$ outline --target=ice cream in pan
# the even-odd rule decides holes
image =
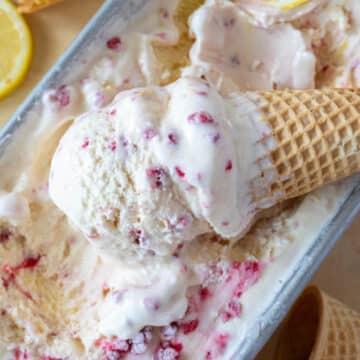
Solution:
[[[288,266],[280,254],[288,247],[303,248],[307,239],[313,238],[336,210],[346,189],[344,185],[332,185],[297,200],[272,206],[282,200],[300,195],[358,170],[359,103],[357,90],[263,91],[271,88],[358,87],[357,63],[359,8],[357,1],[310,1],[289,7],[289,1],[280,4],[218,1],[208,1],[193,14],[189,23],[194,42],[188,36],[187,20],[201,2],[154,1],[148,12],[131,26],[126,34],[115,34],[104,41],[101,56],[90,63],[86,78],[48,91],[36,111],[36,119],[19,132],[0,160],[0,249],[1,271],[0,302],[1,313],[0,342],[4,359],[116,359],[137,357],[163,359],[196,358],[229,358],[246,331],[245,323],[254,324],[251,315],[261,307]],[[267,207],[266,217],[246,233],[254,217],[264,216],[263,209]],[[275,57],[285,45],[286,57]],[[76,118],[71,126],[66,120]]]

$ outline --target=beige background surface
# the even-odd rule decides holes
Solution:
[[[34,43],[34,56],[30,71],[23,85],[13,94],[0,102],[0,124],[5,122],[20,103],[67,46],[95,12],[98,7],[102,4],[103,0],[70,0],[38,13],[25,16],[33,33]],[[348,305],[360,311],[360,214],[355,220],[353,224],[340,240],[310,282],[319,286],[333,296],[339,299]],[[273,339],[265,348],[258,358],[268,360],[272,358]]]

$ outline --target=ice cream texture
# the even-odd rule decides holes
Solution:
[[[255,165],[256,153],[251,146],[269,129],[249,99],[240,93],[223,97],[205,81],[191,78],[183,78],[166,87],[154,87],[131,90],[119,94],[107,108],[87,113],[77,119],[62,139],[52,161],[49,183],[49,194],[55,203],[83,232],[92,242],[108,254],[130,260],[135,253],[143,257],[147,254],[171,255],[179,248],[200,235],[214,231],[225,238],[238,237],[251,222],[248,183],[257,170],[250,167]]]
[[[360,6],[357,0],[306,1],[206,1],[189,19],[189,36],[195,40],[182,79],[171,85],[159,88],[169,77],[152,46],[176,47],[179,38],[174,19],[179,1],[155,0],[124,32],[113,30],[96,45],[96,53],[83,60],[80,73],[74,67],[72,80],[46,92],[26,123],[16,132],[0,159],[0,359],[93,359],[152,358],[159,359],[229,359],[273,301],[283,282],[287,281],[308,249],[312,247],[320,230],[336,213],[348,189],[347,182],[328,186],[292,203],[270,210],[270,217],[261,221],[235,246],[229,245],[240,224],[230,211],[237,211],[241,178],[249,175],[241,171],[238,149],[245,146],[250,139],[232,114],[238,100],[229,95],[240,91],[282,88],[360,87],[359,60]],[[49,173],[51,155],[66,127],[61,121],[77,119],[62,139]],[[136,256],[143,260],[135,263],[130,260]],[[251,161],[251,153],[241,157]],[[120,188],[125,196],[116,197]],[[45,145],[38,152],[37,143]],[[214,229],[223,236],[212,235]],[[227,196],[232,190],[237,196]]]

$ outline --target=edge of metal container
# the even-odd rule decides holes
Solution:
[[[260,326],[249,332],[243,341],[239,344],[238,349],[232,356],[237,359],[250,359],[255,357],[285,316],[290,307],[336,242],[360,210],[360,177],[358,182],[348,185],[353,188],[344,199],[343,203],[328,225],[323,230],[306,254],[314,260],[300,264],[291,277],[291,281],[284,283],[275,300],[262,315],[259,320]],[[79,58],[79,53],[83,53],[88,46],[93,42],[99,32],[106,24],[110,23],[114,16],[118,16],[124,11],[123,17],[127,19],[131,18],[131,13],[135,14],[138,10],[151,0],[106,0],[98,11],[56,63],[33,90],[13,115],[0,130],[0,157],[2,152],[11,139],[11,135],[25,122],[28,115],[40,100],[44,91],[61,83],[60,79],[63,71]]]

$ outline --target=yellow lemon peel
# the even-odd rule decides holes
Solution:
[[[308,0],[268,0],[270,1],[266,1],[271,5],[279,7],[282,11],[287,11],[295,8],[308,2],[310,1]]]
[[[29,67],[32,54],[32,41],[29,29],[23,17],[19,14],[14,6],[7,0],[0,0],[0,99],[11,93],[14,89],[18,87],[23,80]]]

